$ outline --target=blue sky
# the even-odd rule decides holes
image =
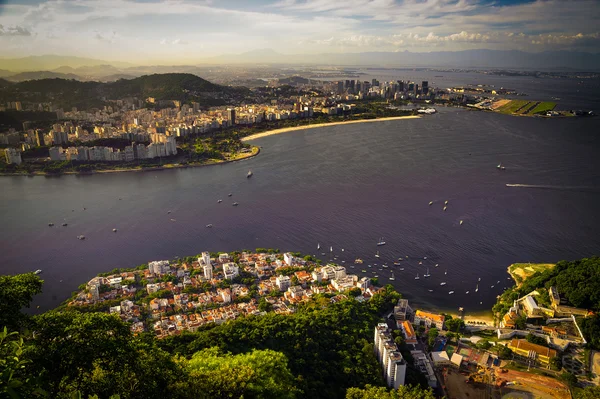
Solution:
[[[271,48],[283,54],[382,51],[452,51],[478,48],[497,49],[516,49],[528,51],[565,50],[600,52],[600,0],[256,0],[40,0],[0,1],[0,46],[4,57],[46,54],[74,55],[135,62],[179,63],[202,60],[221,54],[241,53],[258,49]]]

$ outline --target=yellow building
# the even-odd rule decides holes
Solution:
[[[539,345],[531,343],[524,339],[512,339],[508,347],[514,352],[519,355],[534,361],[541,363],[543,365],[548,365],[551,359],[557,356],[557,351],[553,349]]]

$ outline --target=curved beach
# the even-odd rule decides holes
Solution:
[[[408,116],[385,117],[374,119],[363,119],[359,120],[343,121],[327,123],[322,123],[318,124],[297,126],[278,129],[263,132],[255,134],[245,137],[240,140],[244,141],[248,141],[260,138],[269,136],[293,131],[309,129],[332,126],[348,124],[365,123],[385,121],[408,119],[418,119],[422,116],[418,115],[410,115]]]

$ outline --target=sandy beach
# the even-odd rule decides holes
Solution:
[[[317,128],[331,126],[350,124],[363,123],[367,123],[385,121],[408,119],[417,119],[421,117],[418,115],[411,115],[407,116],[387,117],[382,118],[372,119],[368,119],[345,121],[327,123],[323,123],[310,125],[304,125],[292,127],[277,129],[263,132],[255,134],[242,138],[242,141],[248,141],[272,135],[284,133],[293,131]]]

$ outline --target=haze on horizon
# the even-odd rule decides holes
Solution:
[[[536,52],[555,50],[570,50],[600,53],[600,3],[596,0],[351,0],[342,1],[322,0],[199,0],[16,0],[0,1],[0,46],[4,58],[49,54],[78,56],[137,64],[147,63],[176,64],[203,61],[222,54],[235,54],[268,48],[284,54],[350,53],[381,51],[385,52],[410,51],[414,52],[455,51],[472,49],[517,50]]]

